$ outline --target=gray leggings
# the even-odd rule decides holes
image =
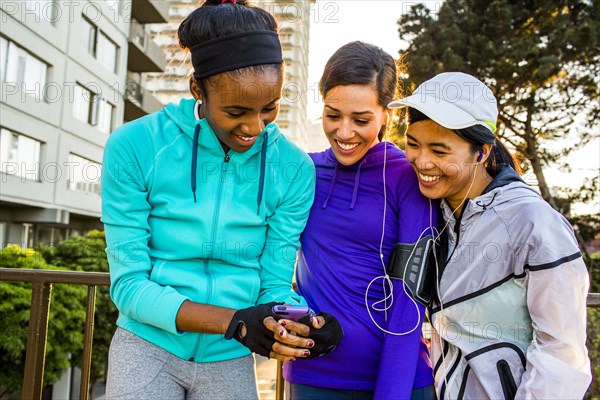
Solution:
[[[106,400],[174,399],[201,400],[258,399],[255,368],[253,355],[218,362],[200,363],[183,360],[121,328],[117,328],[110,345],[106,394]]]

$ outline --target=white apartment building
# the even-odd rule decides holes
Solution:
[[[303,149],[307,152],[320,152],[325,150],[329,148],[330,146],[329,142],[323,131],[322,122],[322,117],[320,117],[315,120],[309,121],[306,126],[307,132],[307,140],[306,147]]]
[[[283,132],[303,149],[308,146],[307,128],[307,99],[310,91],[315,92],[316,88],[308,88],[308,61],[310,20],[316,0],[265,0],[256,3],[273,14],[278,20],[286,70],[286,77],[280,111],[277,121]],[[182,20],[200,4],[195,0],[168,0],[169,8],[169,23],[151,27],[156,42],[163,46],[167,62],[165,73],[148,74],[146,86],[162,103],[177,102],[183,97],[190,97],[189,88],[189,80],[192,68],[189,53],[182,50],[178,45],[177,30]]]
[[[100,185],[101,165],[104,146],[110,132],[125,121],[134,119],[160,108],[161,104],[143,88],[143,73],[164,71],[165,61],[161,48],[153,42],[146,24],[166,22],[168,11],[166,3],[160,0],[0,0],[0,247],[12,242],[28,248],[40,242],[51,244],[92,229],[103,229],[99,219],[101,215]]]

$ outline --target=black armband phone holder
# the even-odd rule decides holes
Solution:
[[[429,235],[422,238],[417,242],[412,244],[400,243],[395,245],[388,264],[387,271],[390,278],[402,280],[410,292],[413,299],[425,306],[429,306],[432,300],[435,284],[435,265],[433,237]]]

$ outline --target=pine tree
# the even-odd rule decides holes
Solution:
[[[440,8],[437,18],[421,4],[412,7],[398,22],[400,38],[410,44],[405,52],[410,75],[404,87],[413,88],[440,72],[461,71],[477,77],[490,86],[498,98],[499,108],[498,135],[512,147],[523,161],[523,167],[533,171],[543,198],[554,207],[558,208],[542,170],[546,167],[562,163],[565,156],[599,136],[600,28],[600,1],[568,1],[500,0],[488,1],[446,0]]]

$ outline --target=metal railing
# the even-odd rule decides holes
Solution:
[[[26,354],[25,371],[22,389],[22,399],[41,399],[42,393],[48,321],[52,285],[56,283],[63,284],[74,284],[88,286],[88,291],[86,303],[86,315],[84,335],[83,357],[80,390],[80,399],[88,400],[94,322],[96,286],[110,286],[110,277],[108,273],[42,270],[0,268],[0,281],[32,282],[32,297]],[[277,361],[276,400],[283,400],[284,394],[284,382],[282,374],[282,362]],[[589,293],[587,299],[587,307],[600,307],[600,293]]]
[[[600,307],[600,293],[589,293],[587,297],[587,307]]]
[[[32,282],[32,298],[29,323],[24,376],[22,394],[22,399],[41,399],[43,386],[43,380],[48,322],[52,285],[56,283],[84,285],[88,287],[85,324],[82,369],[80,387],[80,399],[88,400],[94,322],[96,286],[110,286],[110,277],[108,273],[43,270],[36,270],[0,268],[0,281]]]

